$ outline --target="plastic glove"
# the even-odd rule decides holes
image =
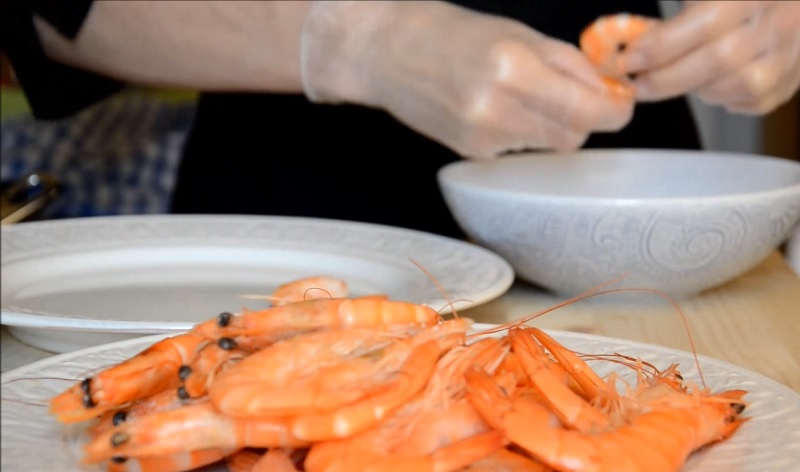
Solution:
[[[729,111],[750,114],[762,114],[772,110],[789,99],[800,85],[800,1],[692,1],[676,16],[653,27],[627,50],[626,67],[630,72],[641,72],[636,80],[637,98],[646,101],[663,99],[691,92],[705,102],[726,107]]]
[[[442,2],[388,1],[317,1],[308,15],[301,40],[301,71],[305,93],[312,101],[322,103],[353,103],[385,109],[411,128],[449,147],[465,157],[486,158],[511,150],[534,148],[575,149],[581,146],[592,131],[614,131],[626,125],[632,115],[633,101],[609,96],[595,70],[576,47],[547,37],[518,22],[475,12]]]

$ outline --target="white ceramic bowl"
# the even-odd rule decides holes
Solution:
[[[784,241],[800,220],[800,162],[766,156],[677,150],[587,150],[569,154],[539,153],[510,156],[490,161],[459,161],[442,168],[438,176],[446,201],[458,223],[475,242],[492,250],[510,261],[518,277],[562,295],[573,295],[624,274],[628,274],[616,287],[635,287],[659,290],[676,297],[686,297],[724,283],[755,267]]]

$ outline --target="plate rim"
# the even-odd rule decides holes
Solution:
[[[39,369],[51,367],[56,368],[59,364],[66,365],[71,359],[89,358],[94,354],[115,349],[131,348],[138,343],[137,351],[146,348],[148,344],[164,338],[167,334],[158,334],[104,344],[53,356],[33,362],[1,374],[0,383],[5,384],[17,380],[28,378]],[[754,393],[767,393],[773,398],[783,397],[784,408],[791,408],[792,413],[791,418],[800,418],[800,394],[787,386],[758,372],[712,357],[698,355],[701,363],[711,361],[716,369],[730,369],[732,374],[742,376],[744,382],[756,382],[759,387]],[[655,344],[603,335],[543,328],[543,330],[562,342],[579,341],[590,341],[599,342],[610,347],[620,343],[624,349],[638,350],[645,349],[644,354],[679,356],[681,358],[692,359],[693,354],[687,351]],[[778,461],[794,460],[797,453],[789,453],[783,448],[772,447],[768,455]],[[472,328],[476,330],[500,326],[493,323],[475,323]],[[779,421],[784,416],[774,416],[775,411],[767,410],[763,416],[772,421]],[[702,458],[697,464],[699,472],[705,470],[713,471],[720,470],[719,465],[713,465],[709,470],[703,467],[704,462]],[[800,439],[800,430],[794,430],[789,436]],[[754,471],[770,470],[758,466]],[[3,428],[4,445],[7,439],[5,435],[6,428]],[[765,453],[762,447],[761,454]]]
[[[296,216],[270,215],[203,214],[154,214],[150,215],[113,215],[26,222],[15,225],[5,225],[1,228],[4,247],[9,235],[45,231],[53,227],[72,226],[88,228],[111,224],[132,225],[145,222],[175,224],[186,222],[211,224],[216,222],[262,224],[277,227],[284,223],[340,229],[349,233],[364,229],[402,239],[412,238],[416,241],[434,246],[455,248],[465,254],[476,255],[491,263],[498,274],[497,279],[469,298],[469,305],[465,306],[456,302],[455,307],[460,310],[475,307],[495,299],[507,292],[514,283],[516,275],[510,263],[500,255],[482,246],[468,241],[413,229],[368,222]],[[4,303],[0,308],[0,323],[13,327],[47,329],[102,333],[124,333],[141,334],[177,332],[191,328],[192,322],[169,321],[107,320],[84,316],[62,315],[35,310]],[[3,255],[0,269],[29,257],[61,252],[57,250],[40,250]],[[422,302],[444,314],[453,311],[443,297]],[[343,248],[342,244],[320,240],[320,246]],[[248,243],[226,245],[226,247],[246,248],[254,246]],[[353,251],[363,255],[368,251],[353,247]],[[113,242],[108,242],[106,247],[115,247]],[[178,237],[192,237],[188,233]],[[269,249],[270,245],[266,244],[262,248]],[[136,249],[147,247],[136,245]],[[400,260],[392,256],[390,260]]]

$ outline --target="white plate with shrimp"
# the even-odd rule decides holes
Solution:
[[[77,453],[80,445],[80,433],[68,433],[47,412],[46,404],[49,399],[89,373],[128,358],[164,336],[158,335],[132,339],[51,357],[3,374],[0,378],[2,385],[2,471],[19,472],[58,470],[65,472],[96,470],[79,466]],[[700,363],[707,387],[715,391],[743,389],[749,392],[744,398],[749,403],[743,415],[752,418],[730,439],[700,451],[691,456],[683,468],[682,472],[765,472],[797,470],[800,459],[800,395],[787,387],[762,375],[725,362],[700,356]],[[640,358],[662,369],[677,362],[686,381],[699,383],[700,379],[692,353],[624,340],[577,333],[551,331],[552,336],[569,348],[584,353],[619,353]],[[605,375],[620,368],[610,363],[598,362],[591,364],[598,374]],[[226,469],[222,466],[202,469],[206,471],[222,472]],[[474,325],[477,330],[487,329],[492,325]]]
[[[504,294],[514,280],[513,268],[502,258],[474,244],[427,233],[388,226],[334,220],[288,217],[246,216],[148,215],[85,218],[17,224],[2,227],[2,322],[16,338],[47,351],[64,352],[149,334],[182,331],[223,311],[264,308],[270,302],[242,297],[251,294],[268,295],[279,285],[298,278],[322,274],[347,280],[351,296],[382,293],[392,299],[428,305],[443,313],[484,303]]]

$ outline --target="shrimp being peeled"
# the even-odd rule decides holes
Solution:
[[[635,93],[622,63],[622,55],[630,44],[647,31],[657,20],[650,18],[622,13],[622,14],[602,16],[596,20],[581,32],[579,40],[580,49],[587,58],[597,69],[602,76],[610,93],[615,96],[626,98],[632,98]]]

